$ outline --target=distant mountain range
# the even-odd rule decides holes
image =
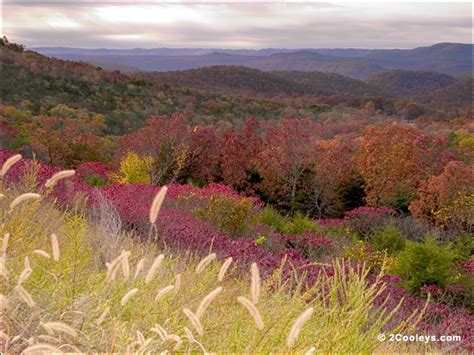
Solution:
[[[268,71],[296,71],[311,72],[315,71],[340,74],[352,78],[364,80],[375,74],[391,69],[397,69],[427,71],[433,71],[455,76],[472,73],[473,59],[473,44],[441,43],[428,47],[422,47],[406,50],[393,49],[389,50],[345,49],[302,49],[298,50],[282,49],[241,50],[189,48],[176,49],[168,48],[142,49],[90,49],[55,47],[41,47],[32,49],[45,55],[70,60],[87,62],[108,69],[116,69],[127,72],[140,71],[171,71],[192,69],[217,65],[226,65],[243,66]]]

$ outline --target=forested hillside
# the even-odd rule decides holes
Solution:
[[[473,352],[474,305],[474,118],[468,96],[473,80],[429,72],[395,71],[378,74],[367,83],[335,74],[293,71],[267,71],[237,66],[217,66],[180,72],[124,74],[82,63],[49,58],[4,40],[0,41],[2,100],[0,106],[0,235],[2,239],[1,274],[5,284],[1,297],[4,317],[0,347],[3,352],[229,352],[407,352]],[[456,336],[449,341],[396,343],[380,340],[379,334],[390,334]]]

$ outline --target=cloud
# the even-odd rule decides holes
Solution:
[[[43,2],[33,1],[25,2],[17,1],[4,2],[2,32],[12,41],[22,43],[29,47],[39,46],[102,47],[114,48],[163,47],[280,48],[362,47],[369,48],[409,48],[446,41],[468,43],[472,41],[472,5],[468,3],[370,3],[366,4],[342,3],[338,4],[322,3],[208,3],[195,2],[189,3],[136,3],[75,1],[71,2]]]

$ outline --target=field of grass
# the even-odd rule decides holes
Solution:
[[[44,196],[25,195],[16,190],[3,189],[0,204],[2,247],[1,271],[2,275],[2,351],[16,353],[21,351],[84,352],[291,352],[372,352],[381,345],[377,337],[380,332],[407,333],[412,331],[420,312],[388,329],[387,325],[398,309],[387,312],[372,303],[384,290],[367,280],[367,268],[353,269],[342,260],[334,260],[334,277],[322,275],[309,287],[303,276],[282,277],[281,268],[265,279],[261,278],[255,263],[247,273],[235,269],[230,259],[219,263],[212,252],[202,260],[193,254],[159,250],[155,244],[134,241],[129,233],[122,231],[114,240],[104,237],[80,208],[63,210]]]

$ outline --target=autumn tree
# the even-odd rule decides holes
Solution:
[[[106,149],[107,145],[107,141],[101,136],[104,125],[104,118],[100,115],[92,115],[82,114],[75,117],[64,117],[36,116],[32,118],[30,122],[23,125],[21,131],[40,158],[47,160],[50,164],[59,165],[66,167],[74,167],[84,161],[96,161],[106,159],[107,155]]]
[[[346,208],[353,208],[363,203],[362,198],[363,196],[361,184],[361,178],[355,163],[355,148],[351,143],[343,142],[337,138],[327,140],[316,140],[313,153],[314,157],[313,169],[314,173],[314,179],[311,185],[311,193],[310,198],[311,208],[317,217],[328,215],[338,216],[342,214]]]
[[[190,150],[189,142],[190,142],[191,127],[187,123],[186,118],[181,115],[175,114],[170,117],[150,117],[145,126],[130,134],[124,136],[120,138],[117,146],[116,158],[120,160],[124,156],[130,152],[134,152],[141,157],[148,156],[152,158],[153,162],[150,173],[152,183],[158,185],[168,184],[174,182],[179,179],[186,165]]]
[[[243,128],[240,132],[234,127],[224,130],[219,139],[219,162],[220,174],[223,182],[235,188],[236,190],[250,194],[255,192],[256,185],[259,180],[257,169],[257,156],[262,150],[263,140],[261,136],[262,127],[257,118],[250,118],[245,121]]]
[[[306,173],[310,175],[311,162],[313,150],[313,144],[316,127],[313,121],[302,119],[285,119],[274,126],[268,126],[266,130],[266,138],[264,144],[264,148],[259,155],[259,170],[263,179],[260,185],[262,190],[273,202],[278,202],[281,206],[294,210],[298,208],[297,203],[298,194],[304,199],[308,193],[303,187]]]
[[[430,175],[440,173],[448,161],[454,158],[449,149],[447,141],[444,137],[428,135],[411,126],[405,125],[394,124],[380,128],[373,127],[366,129],[363,135],[359,159],[359,167],[364,180],[368,203],[373,206],[384,205],[402,209],[407,209],[408,205],[416,196],[416,192],[420,182],[427,179]]]
[[[418,190],[418,194],[419,198],[410,204],[410,210],[415,216],[433,223],[441,227],[455,228],[461,231],[474,232],[474,165],[468,165],[455,161],[451,161],[445,168],[442,174],[436,176],[432,176],[426,181],[422,182]]]

